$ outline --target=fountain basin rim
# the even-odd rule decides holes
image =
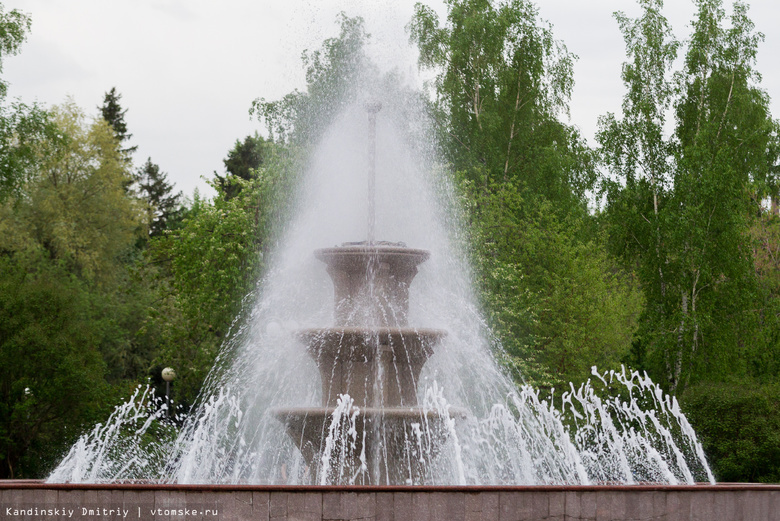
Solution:
[[[398,419],[416,420],[420,420],[423,415],[430,417],[442,417],[440,412],[432,409],[428,410],[423,409],[418,406],[412,407],[388,407],[384,408],[364,407],[358,407],[356,406],[352,409],[359,409],[358,416],[374,417],[381,416]],[[270,409],[270,411],[275,417],[305,416],[320,417],[331,416],[336,409],[335,407],[321,407],[311,406],[309,407],[279,407]],[[461,407],[448,407],[448,413],[450,417],[466,417],[469,412]]]
[[[429,250],[396,246],[375,245],[340,246],[316,249],[314,253],[316,258],[330,265],[349,266],[356,268],[360,266],[365,267],[369,261],[387,262],[400,263],[409,267],[413,267],[424,262],[431,256]]]
[[[396,245],[370,244],[352,244],[321,248],[315,249],[314,252],[316,256],[322,255],[341,254],[380,254],[419,256],[428,258],[430,251],[420,248],[414,248]]]
[[[322,335],[333,335],[354,336],[369,337],[373,336],[388,337],[392,336],[401,337],[432,337],[441,338],[447,335],[447,330],[433,328],[411,327],[407,326],[403,327],[371,326],[328,326],[324,327],[316,327],[299,329],[294,333],[297,338],[310,338]]]
[[[567,492],[632,491],[652,492],[657,491],[723,492],[734,491],[765,491],[780,492],[780,484],[740,483],[704,483],[677,485],[648,483],[628,485],[601,484],[581,485],[277,485],[257,484],[157,483],[143,480],[114,483],[48,483],[43,480],[0,480],[0,490],[24,489],[35,490],[162,490],[203,491],[271,491],[310,492],[322,491],[379,492],[408,492],[412,491],[427,492],[510,492],[517,491],[540,492]]]

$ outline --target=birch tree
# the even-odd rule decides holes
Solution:
[[[754,68],[757,46],[763,36],[755,31],[744,4],[737,2],[728,20],[720,0],[696,0],[697,9],[683,67],[669,79],[676,45],[660,12],[660,0],[640,0],[643,15],[634,21],[618,14],[631,62],[623,67],[627,92],[621,119],[609,115],[601,120],[600,140],[604,161],[613,179],[607,182],[608,214],[613,221],[612,247],[637,266],[647,304],[639,341],[648,365],[662,375],[670,390],[679,391],[700,378],[722,378],[730,372],[739,372],[743,353],[755,332],[752,300],[755,294],[755,276],[748,233],[758,209],[756,194],[776,163],[776,123],[770,116],[767,96],[758,86],[759,76]],[[674,132],[664,135],[665,113],[672,110],[675,118]]]

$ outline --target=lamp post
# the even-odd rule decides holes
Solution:
[[[166,416],[170,418],[170,397],[169,399],[170,391],[170,383],[175,379],[176,375],[175,370],[169,367],[167,367],[162,370],[161,375],[166,384],[165,398],[167,407],[166,412]]]

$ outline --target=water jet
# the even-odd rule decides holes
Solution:
[[[561,394],[559,407],[526,386],[518,390],[497,366],[479,335],[478,316],[460,292],[463,266],[443,233],[425,235],[440,224],[430,206],[404,207],[398,201],[425,200],[426,189],[406,150],[388,159],[387,141],[401,143],[391,126],[377,121],[376,179],[368,193],[383,195],[373,203],[357,204],[350,188],[365,180],[365,161],[343,157],[350,144],[366,133],[363,107],[351,107],[325,141],[315,162],[313,185],[318,185],[317,174],[329,181],[318,186],[276,267],[265,282],[265,291],[234,345],[235,355],[207,384],[199,410],[185,421],[176,441],[150,445],[144,434],[165,415],[146,407],[150,399],[141,394],[118,409],[111,419],[80,439],[46,483],[0,483],[3,507],[18,508],[35,503],[41,508],[94,505],[137,510],[149,505],[170,513],[185,510],[218,512],[230,519],[533,519],[563,517],[590,519],[687,518],[700,512],[712,519],[767,519],[780,505],[779,487],[695,485],[699,481],[713,481],[700,446],[674,399],[665,395],[645,376],[627,372],[594,372],[594,381],[623,389],[629,397],[600,397],[591,384]],[[345,242],[338,237],[359,238],[359,225],[333,232],[320,216],[330,212],[339,223],[363,222],[370,205],[378,218],[369,217],[365,241]],[[333,182],[332,149],[353,176]],[[400,197],[375,188],[392,184],[387,168],[399,176]],[[412,244],[376,240],[376,236],[412,240]],[[391,227],[389,217],[399,217],[407,226]]]
[[[624,397],[600,396],[590,384],[561,393],[558,406],[527,386],[518,390],[490,354],[482,320],[474,304],[462,255],[451,241],[426,174],[430,169],[384,114],[393,107],[392,102],[349,105],[314,152],[305,201],[253,308],[207,383],[199,405],[172,442],[148,443],[148,428],[166,421],[142,391],[76,444],[46,483],[0,483],[2,506],[21,509],[97,506],[139,508],[151,505],[168,513],[186,509],[219,513],[229,519],[538,519],[542,518],[621,519],[689,517],[695,512],[711,519],[766,519],[780,508],[778,487],[695,485],[699,481],[714,482],[700,446],[674,399],[665,395],[646,376],[624,371],[594,372],[594,381],[623,389]],[[362,192],[368,170],[368,197]],[[639,407],[643,398],[651,407]]]
[[[77,443],[49,479],[54,482],[111,482],[138,480],[172,483],[291,485],[545,485],[652,482],[677,484],[713,480],[700,445],[674,399],[665,395],[646,376],[627,372],[594,373],[594,383],[561,394],[559,406],[529,387],[517,389],[489,352],[480,315],[474,305],[463,257],[451,241],[431,188],[430,167],[417,159],[404,134],[393,123],[393,104],[385,102],[381,113],[378,104],[353,104],[337,119],[313,155],[300,212],[263,285],[262,293],[204,387],[199,408],[185,421],[175,440],[150,443],[144,432],[161,419],[144,410],[142,394]],[[625,389],[630,399],[598,395],[593,385]]]
[[[314,482],[339,485],[345,476],[350,484],[423,484],[425,455],[420,444],[420,425],[426,425],[429,433],[427,452],[435,454],[446,436],[439,413],[419,407],[417,390],[421,369],[446,331],[427,328],[409,328],[408,323],[410,287],[421,263],[431,255],[427,250],[409,248],[403,243],[375,241],[376,114],[381,110],[381,102],[365,103],[369,123],[368,208],[368,240],[317,250],[314,255],[326,265],[334,286],[334,327],[299,330],[295,336],[304,343],[318,368],[322,385],[322,408],[277,408],[272,413],[284,422],[288,433],[301,451],[309,467],[319,470]],[[333,436],[352,435],[344,454],[339,454],[338,472],[329,476]],[[321,468],[321,461],[329,463]]]

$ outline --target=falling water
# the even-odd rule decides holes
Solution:
[[[390,100],[377,118],[375,238],[430,251],[410,288],[408,326],[446,330],[423,369],[416,387],[420,418],[392,435],[402,436],[409,472],[398,484],[565,484],[714,481],[697,438],[673,398],[666,395],[644,375],[624,371],[599,374],[595,369],[590,383],[545,400],[530,387],[516,388],[491,355],[489,333],[477,308],[465,256],[457,239],[460,224],[451,211],[453,192],[437,172],[425,148],[400,125],[402,110]],[[364,445],[366,431],[358,427],[359,409],[348,395],[340,396],[323,425],[324,448],[308,463],[273,411],[288,408],[316,408],[323,402],[319,372],[298,332],[333,325],[334,288],[324,266],[312,252],[367,237],[366,116],[360,101],[346,108],[331,126],[312,155],[300,196],[299,209],[258,291],[255,304],[225,348],[202,393],[199,405],[176,432],[151,403],[142,389],[105,423],[80,439],[48,479],[54,482],[105,482],[141,479],[161,482],[290,484],[375,483],[365,452],[358,454],[357,464],[344,455]]]

